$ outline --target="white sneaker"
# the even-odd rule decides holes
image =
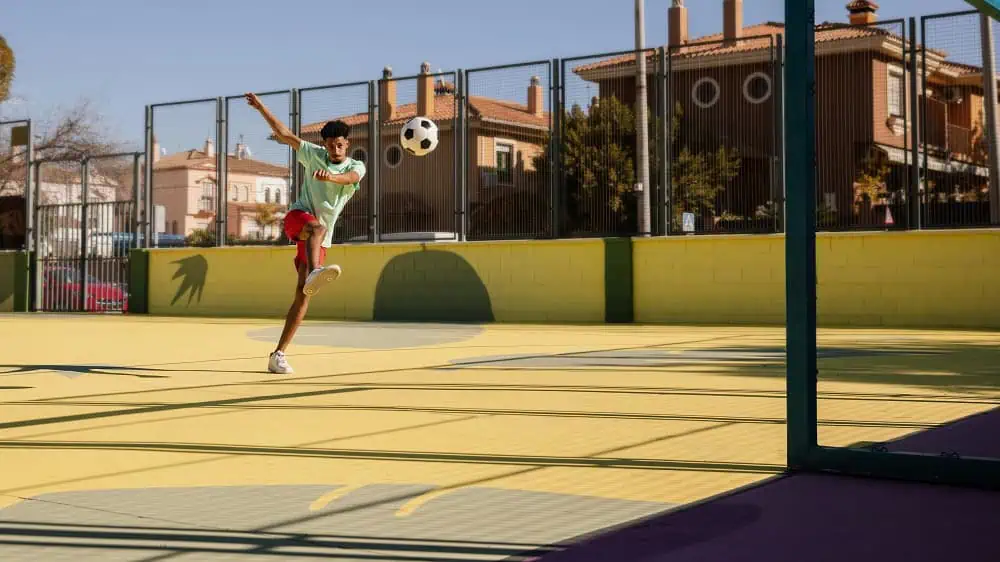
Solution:
[[[325,285],[338,279],[342,271],[339,265],[334,264],[323,268],[318,268],[312,271],[307,277],[303,290],[304,294],[310,296],[314,295]]]
[[[269,357],[268,369],[270,373],[283,374],[290,374],[294,372],[291,366],[289,365],[283,352],[279,351],[274,351]]]

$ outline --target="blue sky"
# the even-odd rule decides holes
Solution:
[[[24,102],[4,105],[2,115],[43,118],[57,107],[67,107],[84,98],[91,100],[117,139],[142,144],[144,106],[150,103],[238,94],[247,90],[264,91],[379,78],[382,66],[391,65],[398,76],[415,74],[424,59],[437,71],[630,49],[633,45],[633,2],[626,0],[506,0],[500,3],[468,0],[349,2],[325,0],[299,0],[283,8],[277,0],[172,0],[153,3],[134,0],[3,0],[0,4],[0,31],[16,51],[17,71],[13,92]],[[170,150],[201,145],[214,119],[214,106],[179,108],[163,117],[162,123],[199,123],[171,141]],[[881,20],[968,9],[964,0],[879,0]],[[688,0],[692,36],[714,33],[721,29],[722,0]],[[648,46],[665,43],[668,0],[646,0]],[[745,0],[745,24],[783,19],[783,0]],[[308,109],[318,116],[328,111],[355,110],[363,103],[353,91],[350,96],[317,96]],[[846,21],[846,0],[818,0],[817,21]],[[235,128],[256,139],[263,135],[255,116],[241,108],[234,108]],[[511,76],[490,87],[521,96],[528,76]],[[249,141],[252,148],[271,152],[269,160],[281,157],[280,150]],[[280,109],[287,107],[287,97],[264,100]]]

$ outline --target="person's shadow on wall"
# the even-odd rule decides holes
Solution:
[[[373,319],[377,321],[444,322],[494,322],[494,317],[488,289],[473,267],[460,255],[447,251],[421,250],[396,256],[384,266],[376,287],[374,302]]]

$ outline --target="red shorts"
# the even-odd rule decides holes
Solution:
[[[298,239],[306,224],[318,220],[312,214],[299,210],[292,210],[285,216],[284,223],[284,231],[289,240],[295,241],[297,247],[297,251],[294,263],[297,269],[300,263],[308,266],[307,248],[305,241]],[[320,249],[319,262],[314,266],[319,267],[324,263],[326,254],[326,249],[321,246]]]

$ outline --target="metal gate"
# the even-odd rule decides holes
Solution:
[[[129,273],[129,249],[138,247],[136,203],[139,199],[141,152],[96,156],[82,161],[44,161],[36,163],[35,183],[36,217],[35,244],[36,256],[35,281],[35,310],[51,312],[126,312],[128,305]]]

